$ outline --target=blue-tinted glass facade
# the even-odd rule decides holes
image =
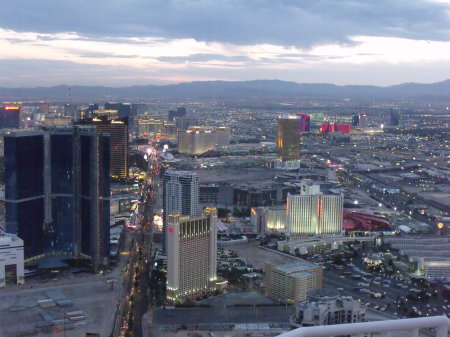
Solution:
[[[4,140],[5,180],[5,199],[22,199],[40,196],[44,194],[44,140],[43,135],[36,135],[34,136],[15,137],[13,136],[5,136]]]
[[[73,159],[74,155],[73,144],[74,138],[72,133],[65,135],[55,134],[50,136],[51,144],[50,142],[51,160],[51,186],[52,194],[69,194],[73,193],[73,178],[74,172]]]
[[[76,242],[75,233],[74,199],[75,201],[74,190],[74,134],[71,132],[63,134],[50,134],[50,151],[51,189],[51,221],[46,228],[45,234],[47,241],[47,247],[52,251],[67,252],[69,253],[74,251]]]
[[[6,231],[17,235],[24,240],[24,252],[26,258],[42,254],[44,249],[44,142],[43,135],[28,135],[23,137],[7,136],[4,137],[5,185]]]
[[[102,263],[103,257],[109,256],[109,219],[110,173],[109,169],[110,151],[109,135],[97,135],[95,128],[79,128],[78,127],[38,132],[20,132],[5,136],[6,228],[8,232],[16,234],[25,241],[25,258],[32,258],[46,253],[53,254],[63,253],[75,256],[81,252],[91,257],[96,264]]]
[[[81,195],[86,196],[90,196],[91,192],[91,171],[90,167],[92,158],[91,157],[91,147],[92,137],[84,135],[80,135],[80,158],[81,180]]]
[[[100,217],[101,230],[103,233],[103,242],[102,253],[104,257],[108,257],[110,252],[109,242],[110,238],[110,227],[109,223],[110,215],[110,199],[109,201],[110,193],[110,142],[111,140],[109,136],[102,136],[102,141],[101,152],[102,150],[100,173],[100,185],[101,205],[100,205],[102,213]]]
[[[19,128],[20,126],[20,109],[10,109],[7,107],[2,107],[4,108],[0,108],[0,128]]]
[[[51,198],[52,221],[46,228],[45,234],[46,238],[47,246],[52,251],[67,252],[69,253],[74,251],[75,245],[74,205],[74,196],[59,196]]]
[[[6,229],[8,233],[13,233],[19,236],[24,242],[24,252],[25,258],[33,257],[42,254],[45,248],[44,229],[44,197],[26,201],[16,202],[6,202]]]
[[[81,252],[91,257],[93,253],[92,246],[92,211],[91,200],[90,198],[82,197],[81,200]]]

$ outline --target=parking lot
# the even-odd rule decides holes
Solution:
[[[307,259],[311,262],[320,263],[325,267],[324,274],[324,286],[340,289],[343,295],[349,295],[360,300],[370,308],[374,309],[390,317],[404,318],[409,317],[442,315],[443,314],[450,315],[450,309],[449,304],[438,295],[427,298],[422,298],[417,301],[411,300],[408,301],[408,295],[411,295],[413,290],[420,291],[420,286],[414,285],[411,281],[398,279],[391,275],[380,273],[371,273],[364,267],[360,257],[351,261],[347,261],[341,266],[336,266],[331,262],[318,262],[328,259],[316,256],[318,257]],[[280,264],[294,262],[296,258],[292,256],[284,255],[277,252],[259,248],[259,242],[248,242],[250,243],[230,246],[226,248],[236,251],[239,256],[246,259],[257,268],[263,268],[265,263],[271,263]],[[383,298],[373,298],[374,294],[381,294]],[[399,301],[404,301],[399,308]],[[432,289],[425,292],[431,293]]]

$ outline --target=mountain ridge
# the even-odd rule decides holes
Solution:
[[[428,84],[410,82],[384,87],[372,85],[337,85],[329,83],[301,83],[278,80],[226,81],[219,80],[213,81],[198,81],[164,85],[138,85],[118,87],[71,85],[64,84],[47,87],[42,86],[31,88],[0,88],[0,99],[25,100],[80,100],[84,99],[93,100],[128,99],[132,100],[161,98],[168,99],[255,98],[328,98],[335,99],[339,98],[362,99],[401,99],[414,98],[418,99],[426,97],[450,99],[450,79]]]

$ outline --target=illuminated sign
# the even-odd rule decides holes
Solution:
[[[8,106],[4,108],[6,109],[4,110],[19,110],[19,107]]]
[[[172,228],[167,229],[169,230],[169,232],[173,233],[174,231],[174,229]]]

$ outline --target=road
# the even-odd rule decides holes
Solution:
[[[155,199],[160,193],[156,193],[159,185],[159,171],[158,167],[159,156],[157,150],[153,149],[146,157],[148,161],[147,179],[143,184],[141,199],[141,203],[138,208],[136,216],[136,229],[129,229],[128,235],[131,237],[130,259],[125,272],[124,291],[116,319],[115,326],[114,337],[143,337],[142,324],[142,318],[149,308],[149,297],[148,299],[150,281],[149,276],[153,263],[152,259],[153,241],[153,219],[155,208],[159,201]]]

